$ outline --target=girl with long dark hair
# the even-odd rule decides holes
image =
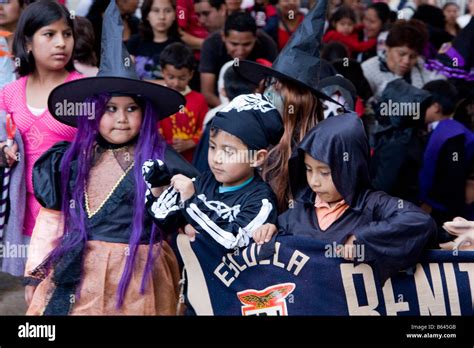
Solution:
[[[10,221],[17,220],[15,224],[19,228],[7,232],[7,239],[11,244],[27,245],[32,234],[35,221],[40,209],[40,205],[34,196],[32,178],[33,164],[46,150],[60,140],[73,140],[76,130],[55,120],[47,108],[48,96],[53,89],[64,82],[80,79],[82,75],[75,71],[73,63],[74,33],[74,22],[68,10],[63,6],[54,1],[41,0],[29,5],[23,11],[17,24],[13,44],[13,53],[19,79],[6,85],[0,91],[0,109],[10,114],[24,143],[24,147],[17,141],[9,148],[1,147],[19,168],[24,165],[25,175],[20,191],[14,200],[20,203]],[[22,275],[24,270],[24,257],[4,259],[3,270],[15,275]]]
[[[141,8],[142,16],[142,22],[140,28],[140,33],[132,37],[127,44],[128,51],[135,57],[137,73],[141,79],[152,80],[163,79],[160,64],[160,56],[165,47],[172,43],[181,41],[178,32],[178,26],[176,18],[176,5],[175,0],[145,0]]]

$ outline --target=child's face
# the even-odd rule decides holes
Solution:
[[[169,0],[154,0],[150,11],[147,18],[153,30],[163,33],[167,33],[168,30],[172,25],[175,19],[176,15],[174,8]]]
[[[163,67],[162,71],[163,77],[167,87],[171,88],[177,91],[182,92],[186,89],[193,75],[193,71],[185,67],[180,69],[176,69],[173,65],[168,64]]]
[[[126,96],[122,96],[118,97],[112,97],[106,105],[106,111],[100,121],[99,130],[101,135],[109,142],[115,144],[120,144],[125,143],[131,140],[139,133],[142,120],[142,111],[138,104],[130,97]]]
[[[339,193],[336,188],[333,182],[330,168],[324,163],[314,159],[314,158],[307,154],[305,154],[304,160],[306,168],[306,173],[307,181],[312,190],[318,195],[320,199],[328,203],[333,203],[339,201],[343,198]]]
[[[336,23],[335,27],[336,31],[345,35],[350,35],[353,31],[354,27],[354,23],[351,19],[347,18],[343,18],[336,22]]]
[[[37,67],[47,70],[59,70],[64,68],[70,60],[72,55],[74,45],[74,41],[72,29],[68,25],[65,20],[61,19],[41,28],[34,33],[31,41],[27,45],[27,50],[31,50],[34,57]]]
[[[216,180],[226,186],[235,186],[244,182],[253,176],[254,168],[250,166],[249,155],[249,149],[240,139],[224,131],[220,130],[215,134],[211,134],[209,142],[208,160],[209,166]]]

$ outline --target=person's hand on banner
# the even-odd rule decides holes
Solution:
[[[277,227],[273,224],[268,223],[261,226],[254,231],[253,236],[254,241],[259,245],[261,245],[270,241],[273,235],[278,232],[278,231]]]
[[[440,247],[445,250],[474,250],[474,221],[469,221],[461,217],[457,217],[452,220],[454,221],[445,222],[442,227],[452,235],[457,236],[456,240],[445,243],[441,243]]]

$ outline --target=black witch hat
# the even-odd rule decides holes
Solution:
[[[149,82],[141,81],[136,73],[134,64],[122,40],[123,28],[123,23],[115,0],[110,2],[104,15],[102,35],[100,68],[97,76],[80,79],[65,83],[55,88],[50,94],[48,101],[48,107],[51,114],[60,122],[75,127],[77,126],[77,115],[63,115],[64,107],[57,106],[72,103],[82,103],[88,98],[101,93],[107,93],[111,95],[129,95],[146,98],[153,103],[160,120],[175,113],[185,104],[185,99],[182,94],[169,88]]]
[[[320,80],[321,68],[325,68],[324,63],[320,58],[320,50],[321,40],[324,30],[326,7],[327,9],[327,0],[318,0],[317,3],[305,17],[303,21],[293,34],[290,40],[275,60],[271,68],[259,64],[251,61],[244,60],[235,65],[234,68],[241,76],[257,84],[266,77],[274,77],[281,80],[287,80],[305,88],[310,89],[314,94],[320,98],[332,101],[332,99],[317,89]]]

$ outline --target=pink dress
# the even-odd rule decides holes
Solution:
[[[54,119],[47,109],[38,117],[31,113],[27,106],[26,99],[26,87],[28,76],[25,76],[5,86],[3,90],[0,90],[0,110],[4,110],[11,114],[24,143],[25,154],[24,155],[25,164],[26,171],[25,175],[26,181],[26,202],[23,235],[31,236],[39,211],[41,207],[34,195],[32,180],[32,172],[34,163],[42,154],[56,143],[60,141],[72,141],[76,132],[75,128],[65,125]],[[65,82],[71,81],[84,77],[79,73],[75,71],[69,74]]]

